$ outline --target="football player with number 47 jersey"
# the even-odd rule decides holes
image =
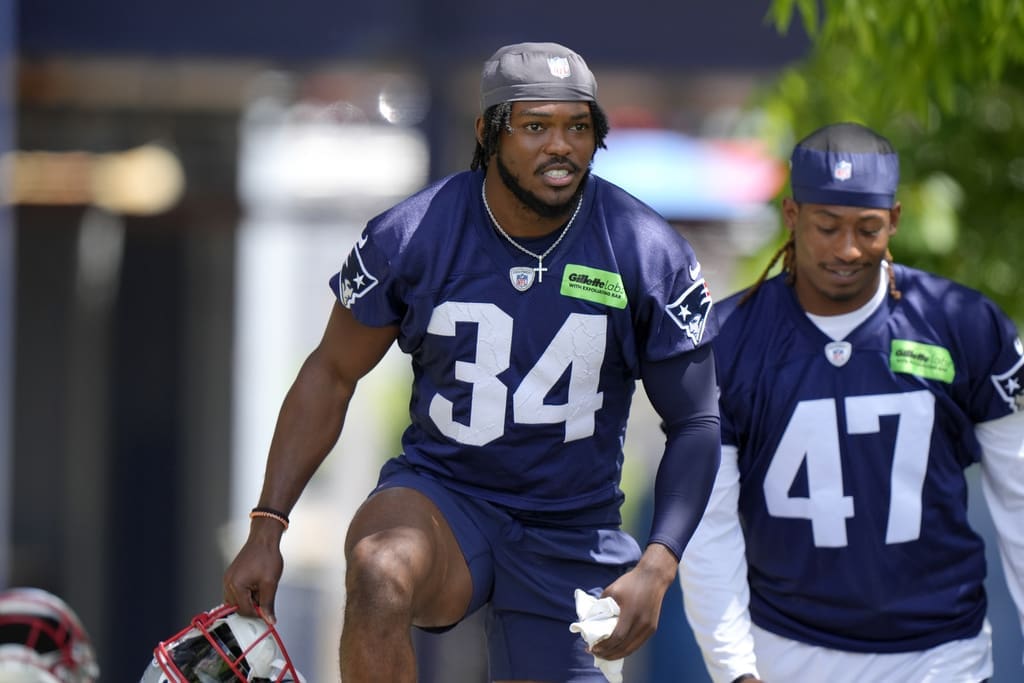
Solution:
[[[893,263],[888,247],[902,210],[895,198],[899,172],[897,155],[887,140],[860,124],[842,123],[823,127],[797,144],[791,158],[792,197],[783,201],[783,216],[791,237],[775,257],[783,257],[783,273],[760,281],[718,305],[721,330],[714,344],[720,389],[722,462],[708,509],[683,556],[680,571],[686,611],[713,681],[963,683],[978,683],[992,675],[991,640],[983,582],[986,574],[983,541],[968,524],[966,468],[980,462],[984,492],[997,530],[1010,591],[1024,620],[1024,352],[1014,324],[984,295],[949,280]]]
[[[225,574],[225,600],[247,615],[256,602],[271,614],[283,560],[278,545],[292,505],[337,439],[356,384],[395,343],[412,359],[413,387],[402,452],[383,466],[377,487],[352,518],[346,539],[346,609],[341,644],[341,674],[346,683],[417,680],[410,627],[444,631],[478,609],[486,608],[490,680],[604,682],[657,628],[663,596],[677,576],[678,560],[706,505],[718,466],[720,433],[711,340],[716,332],[711,295],[698,260],[686,240],[645,204],[588,171],[609,126],[596,101],[596,80],[579,55],[555,43],[526,43],[500,48],[483,68],[476,152],[470,170],[444,178],[371,220],[331,283],[337,299],[321,343],[306,362],[284,402],[247,542]],[[656,477],[654,521],[644,549],[621,529],[623,444],[631,400],[639,379],[666,426],[667,440]],[[578,591],[617,609],[615,628],[600,641],[576,633]]]

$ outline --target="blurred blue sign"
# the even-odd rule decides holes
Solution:
[[[756,141],[696,139],[675,131],[656,129],[611,130],[606,140],[607,149],[599,150],[595,157],[593,169],[596,174],[620,186],[647,203],[667,218],[682,220],[733,220],[748,216],[761,209],[780,190],[786,179],[786,167],[781,161],[766,154]]]

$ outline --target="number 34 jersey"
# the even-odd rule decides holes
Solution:
[[[750,301],[737,307],[738,294],[718,306],[722,331],[715,344],[721,395],[723,443],[738,447],[741,486],[739,511],[746,541],[753,620],[764,628],[794,639],[843,650],[874,652],[915,650],[978,633],[985,613],[983,542],[968,525],[964,469],[981,457],[973,425],[1010,414],[1021,406],[1022,348],[1014,326],[985,296],[943,278],[897,265],[894,272],[902,299],[888,298],[842,342],[832,342],[806,315],[781,275],[765,282]]]
[[[577,218],[538,269],[538,260],[513,248],[494,228],[482,204],[482,173],[464,172],[442,180],[370,221],[364,233],[331,284],[340,301],[365,325],[399,325],[398,344],[412,358],[413,380],[409,426],[403,436],[403,459],[453,488],[514,508],[547,512],[603,508],[606,521],[617,519],[623,441],[632,395],[643,363],[670,358],[710,342],[715,332],[711,295],[689,244],[658,215],[619,188],[592,175],[587,180]],[[556,239],[557,232],[544,243],[526,246],[540,254]]]

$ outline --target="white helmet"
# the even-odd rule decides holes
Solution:
[[[241,617],[234,606],[221,605],[193,618],[190,625],[166,641],[160,642],[154,650],[154,658],[143,674],[140,683],[234,683],[238,682],[283,683],[305,683],[305,679],[298,672],[292,663],[280,636],[274,627],[263,619]]]
[[[76,614],[63,600],[42,589],[25,587],[10,589],[0,592],[0,683],[95,683],[99,674],[99,669],[91,642]]]

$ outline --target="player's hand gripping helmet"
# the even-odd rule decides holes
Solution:
[[[276,629],[263,619],[249,618],[238,615],[234,606],[222,605],[193,617],[190,625],[169,639],[158,644],[154,650],[154,658],[143,674],[140,683],[305,683],[305,679],[296,670]]]
[[[92,683],[98,679],[99,669],[90,640],[77,616],[63,600],[42,589],[25,587],[8,589],[0,593],[0,680],[4,683]]]

